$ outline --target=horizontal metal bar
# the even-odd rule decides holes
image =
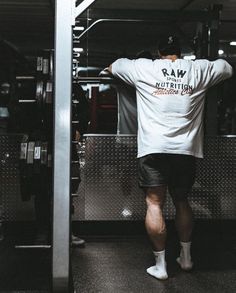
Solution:
[[[135,137],[138,135],[132,134],[121,134],[123,135],[119,134],[120,135],[116,134],[92,134],[88,133],[90,134],[84,134],[84,138],[89,137],[113,137],[111,136],[116,137]]]
[[[21,99],[17,101],[20,103],[34,103],[37,101],[35,99],[29,100],[25,100]]]
[[[51,247],[51,245],[15,245],[15,248],[18,249],[50,249]]]
[[[36,77],[34,76],[16,76],[16,80],[35,80]]]
[[[120,82],[116,79],[111,77],[79,77],[79,78],[73,81],[73,83],[102,83],[100,84],[109,83],[118,83]]]
[[[85,30],[78,36],[76,38],[77,41],[81,39],[84,35],[86,35],[88,31],[89,31],[95,26],[100,23],[105,22],[145,22],[144,20],[130,19],[106,19],[102,18],[104,19],[99,19],[95,21]]]
[[[219,135],[218,137],[231,138],[236,138],[236,135]]]
[[[134,137],[138,135],[132,134],[118,134],[120,135],[116,134],[92,134],[88,133],[90,134],[83,134],[84,138],[89,137],[108,137],[106,136],[112,137],[110,136],[119,137]],[[206,135],[206,137],[215,137],[232,138],[236,138],[236,135]]]
[[[89,18],[94,19],[99,19],[103,18],[110,19],[135,19],[137,20],[169,22],[169,21],[190,22],[209,21],[211,15],[208,11],[200,10],[183,11],[177,10],[152,10],[148,9],[144,10],[130,9],[105,9],[93,8],[89,10]],[[87,19],[87,14],[83,13],[80,18],[84,18]]]

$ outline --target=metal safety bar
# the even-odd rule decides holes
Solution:
[[[99,23],[110,22],[145,22],[147,21],[136,19],[101,19],[94,21],[88,28],[83,31],[80,35],[75,38],[77,42],[79,40],[83,37],[83,36],[95,26]],[[152,20],[151,22],[153,22]],[[156,20],[155,22],[157,22]]]
[[[98,83],[102,84],[109,83],[107,84],[114,83],[112,84],[116,83],[120,83],[122,81],[119,81],[119,80],[112,77],[80,77],[78,78],[72,82],[75,83]]]
[[[50,249],[51,247],[51,245],[15,245],[15,248],[18,249]]]
[[[171,10],[149,9],[114,9],[94,8],[90,8],[89,11],[89,19],[95,20],[100,19],[120,19],[122,15],[122,19],[136,19],[148,21],[171,22],[193,22],[204,21],[202,22],[208,21],[213,14],[206,10]],[[82,20],[87,19],[88,15],[85,13],[77,19]]]
[[[16,80],[34,80],[37,78],[34,76],[16,76]]]
[[[21,103],[35,103],[36,101],[36,99],[28,99],[30,100],[26,99],[19,99],[18,102]]]

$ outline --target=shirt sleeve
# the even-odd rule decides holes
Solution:
[[[125,82],[126,83],[134,87],[137,79],[137,76],[135,64],[135,60],[125,59],[127,58],[121,58],[112,63],[112,73],[115,77],[119,78]]]
[[[230,64],[226,61],[222,59],[217,59],[219,60],[209,62],[208,65],[208,75],[206,80],[208,83],[208,87],[209,87],[213,86],[226,79],[230,78],[233,74],[233,69]]]

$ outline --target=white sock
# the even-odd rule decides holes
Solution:
[[[191,246],[191,242],[180,242],[181,247],[180,254],[180,255],[176,260],[179,264],[182,269],[185,270],[191,270],[193,266],[193,264],[191,260],[191,254],[190,250]]]
[[[162,280],[167,279],[168,277],[166,269],[165,254],[165,250],[161,251],[153,251],[155,257],[156,263],[156,265],[148,268],[147,271],[147,273],[156,278]]]

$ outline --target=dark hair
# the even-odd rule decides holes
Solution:
[[[161,56],[174,55],[176,55],[180,57],[181,53],[181,50],[179,40],[176,36],[169,36],[161,39],[158,46],[158,50]]]

